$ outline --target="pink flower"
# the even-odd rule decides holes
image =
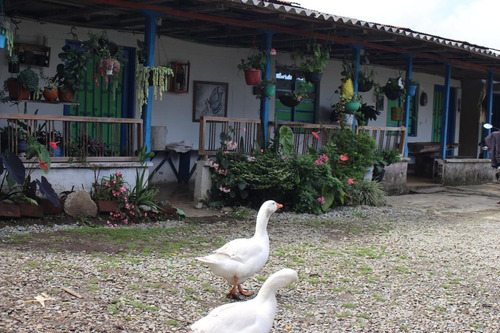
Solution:
[[[274,55],[273,56],[277,54],[276,49],[272,48],[270,51],[270,55]]]
[[[244,128],[240,129],[244,132],[246,132],[246,128]]]
[[[105,185],[106,187],[110,187],[112,185],[108,182],[106,182]]]
[[[347,157],[347,155],[340,155],[340,160],[341,162],[346,161],[350,158]]]
[[[319,158],[321,161],[326,163],[326,161],[327,163],[329,159],[328,158],[325,154],[323,154],[319,156]]]
[[[123,186],[119,189],[121,191],[119,192],[123,192],[122,193],[126,191],[126,188],[127,187]]]
[[[121,221],[125,224],[129,223],[128,222],[128,219],[124,219]]]
[[[116,170],[115,175],[118,177],[122,177],[122,173],[117,171]]]
[[[221,186],[220,185],[219,190],[225,193],[229,193],[231,191],[230,189],[223,186]]]
[[[317,139],[319,139],[319,133],[321,132],[317,131],[319,132],[312,131],[312,135]]]
[[[314,164],[317,165],[321,165],[324,163],[320,160],[318,159],[316,160],[315,160]]]
[[[349,178],[348,179],[347,181],[348,185],[353,185],[355,182],[353,179]]]
[[[321,197],[317,198],[317,201],[322,204],[325,204],[326,202],[325,198],[324,197]]]
[[[46,163],[42,161],[39,161],[39,165],[41,169],[45,171],[46,169],[47,171],[48,167]]]

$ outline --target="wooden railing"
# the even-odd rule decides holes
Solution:
[[[143,123],[142,119],[63,116],[17,114],[0,114],[0,128],[4,129],[0,136],[0,144],[2,152],[6,150],[22,155],[22,149],[20,142],[28,136],[34,137],[49,148],[49,142],[58,142],[61,150],[55,151],[52,160],[57,162],[76,161],[137,161],[135,151],[142,148],[143,128]]]
[[[361,132],[369,134],[375,141],[377,149],[388,150],[398,150],[402,156],[404,156],[405,150],[406,130],[406,126],[394,127],[366,126],[361,126],[357,128],[357,133]]]
[[[231,118],[219,117],[202,117],[200,120],[199,143],[199,155],[204,159],[214,155],[220,147],[220,133],[227,133],[238,146],[232,150],[239,153],[250,154],[255,147],[260,135],[260,119]],[[279,121],[277,126],[288,126],[294,131],[294,151],[298,154],[306,154],[310,146],[316,150],[327,143],[330,131],[339,130],[341,126],[330,124],[315,124],[296,122]],[[362,126],[357,128],[357,132],[364,132],[369,134],[376,142],[377,148],[387,150],[398,150],[402,156],[404,153],[406,129],[404,126],[398,127],[388,127]],[[268,127],[268,137],[271,141],[274,136],[274,128],[275,124],[271,120]]]

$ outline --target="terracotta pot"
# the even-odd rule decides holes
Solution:
[[[98,200],[97,203],[99,211],[100,212],[114,212],[118,210],[119,208],[119,204],[117,201],[107,200]]]
[[[58,207],[53,204],[50,200],[46,199],[42,199],[41,202],[42,207],[43,209],[43,213],[47,215],[57,215],[62,213],[63,201],[61,200],[59,200],[60,204],[60,206]]]
[[[30,92],[29,90],[24,89],[20,83],[16,80],[12,80],[7,82],[9,97],[12,100],[25,100],[29,98]]]
[[[245,75],[245,80],[248,86],[249,85],[258,85],[261,79],[262,71],[257,69],[246,69],[245,71],[244,69]]]
[[[56,89],[50,90],[46,88],[45,88],[42,94],[43,94],[44,99],[48,101],[57,101],[58,97],[58,90]]]
[[[59,100],[62,102],[72,102],[74,98],[74,90],[72,89],[67,89],[66,91],[62,91],[60,88],[58,91]]]

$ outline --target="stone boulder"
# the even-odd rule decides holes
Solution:
[[[74,192],[68,195],[65,201],[64,206],[64,210],[67,215],[78,218],[81,217],[93,217],[97,216],[98,211],[97,206],[90,196],[88,192],[82,190],[80,191]]]

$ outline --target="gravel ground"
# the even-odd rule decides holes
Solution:
[[[271,332],[500,332],[500,222],[498,210],[466,214],[437,214],[420,210],[386,206],[380,208],[368,207],[346,208],[331,211],[321,216],[282,213],[272,215],[268,229],[271,241],[271,255],[267,264],[255,277],[244,284],[245,289],[257,291],[267,276],[285,266],[298,271],[300,281],[278,292],[278,312]],[[229,290],[228,284],[193,258],[207,253],[231,239],[250,236],[253,232],[255,211],[250,211],[251,218],[238,221],[219,221],[203,224],[184,221],[168,221],[150,225],[175,230],[175,237],[188,240],[180,251],[167,254],[152,252],[147,255],[77,251],[27,250],[0,237],[0,270],[3,281],[0,285],[0,332],[188,332],[188,326],[213,308],[229,301],[224,296]],[[33,232],[41,227],[32,227],[27,230],[12,228],[2,230],[1,236],[22,232]],[[25,302],[43,293],[54,300],[47,300],[45,304]],[[81,294],[82,300],[63,291],[62,286]]]

